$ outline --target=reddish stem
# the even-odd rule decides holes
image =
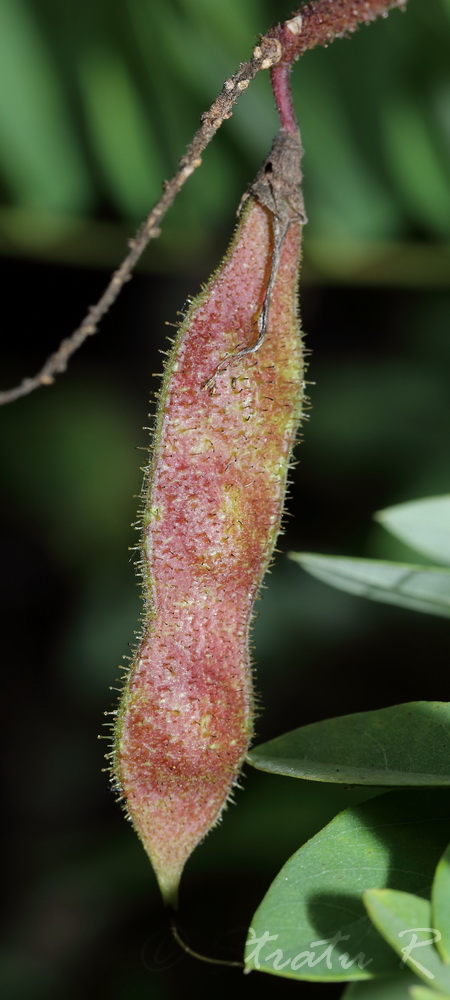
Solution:
[[[287,63],[282,63],[272,68],[271,73],[271,79],[272,87],[283,131],[296,134],[298,129],[292,98],[290,83],[290,72],[291,66]]]
[[[355,31],[360,23],[368,24],[380,16],[385,16],[390,9],[395,8],[405,9],[407,0],[314,0],[296,12],[291,19],[277,25],[270,29],[265,38],[273,38],[279,42],[282,50],[281,61],[290,64],[306,51],[320,45],[327,45],[337,37],[342,37]]]

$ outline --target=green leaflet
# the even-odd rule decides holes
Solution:
[[[325,583],[352,594],[422,612],[450,618],[450,570],[417,565],[394,563],[377,560],[323,555],[308,553],[289,553],[290,557],[309,573]]]
[[[432,916],[433,924],[438,927],[441,934],[441,938],[436,945],[442,959],[446,963],[450,964],[450,845],[449,845],[438,863],[432,889]]]
[[[428,557],[450,565],[450,495],[443,495],[399,504],[378,512],[375,516],[382,526],[402,541]]]
[[[411,1000],[411,988],[419,982],[413,974],[405,970],[402,974],[361,983],[350,984],[344,991],[340,1000]],[[436,993],[431,995],[437,1000]],[[428,1000],[424,996],[423,1000]]]
[[[362,902],[362,892],[370,887],[383,889],[389,886],[404,892],[425,892],[430,889],[436,865],[448,840],[450,805],[448,792],[434,791],[390,792],[355,808],[345,810],[296,852],[279,872],[253,918],[247,944],[246,961],[248,968],[302,980],[332,981],[359,980],[379,976],[395,975],[398,970],[398,957],[371,924]]]
[[[418,977],[448,994],[450,993],[450,968],[442,962],[436,944],[440,937],[440,931],[434,925],[430,902],[410,893],[387,889],[383,890],[369,890],[363,896],[370,918],[381,934],[400,958],[402,964],[408,965]]]
[[[284,775],[312,780],[375,786],[419,786],[450,785],[450,703],[430,702],[415,702],[379,710],[354,714],[311,724],[292,731],[255,748],[248,754],[248,761],[258,769]],[[447,891],[450,899],[450,884]]]

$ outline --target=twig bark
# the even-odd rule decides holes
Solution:
[[[355,31],[360,24],[367,24],[381,16],[387,16],[388,11],[395,7],[405,10],[407,0],[312,0],[288,20],[268,30],[265,39],[273,38],[281,44],[282,55],[279,61],[290,64],[306,51],[320,45],[326,46],[337,38],[344,37]]]
[[[56,376],[66,370],[69,359],[88,337],[96,333],[101,320],[115,301],[149,242],[160,234],[159,225],[188,178],[201,163],[201,155],[223,122],[231,117],[233,105],[259,71],[292,63],[307,50],[319,45],[328,45],[335,37],[341,37],[354,31],[360,23],[368,23],[394,7],[404,8],[408,0],[314,0],[292,15],[290,19],[271,28],[254,49],[250,60],[242,64],[237,72],[225,82],[223,88],[209,110],[202,117],[202,124],[181,160],[176,173],[171,180],[164,183],[162,195],[153,207],[134,239],[129,241],[129,252],[113,275],[97,303],[89,309],[85,317],[72,335],[62,340],[57,350],[51,354],[39,372],[33,377],[24,379],[19,385],[0,393],[0,405],[15,401],[40,387],[52,385]]]

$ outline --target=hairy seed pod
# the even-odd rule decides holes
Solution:
[[[300,188],[300,137],[282,131],[246,198],[234,238],[221,266],[189,309],[170,354],[162,384],[142,518],[142,566],[145,606],[144,632],[125,686],[116,724],[113,768],[128,814],[150,858],[166,902],[175,906],[180,876],[189,855],[219,817],[239,773],[252,733],[252,688],[248,644],[253,605],[279,531],[289,462],[300,415],[302,395],[302,362],[297,310],[298,275],[303,212]]]

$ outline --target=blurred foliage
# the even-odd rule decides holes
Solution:
[[[83,230],[86,256],[90,263],[109,263],[111,233],[94,225],[101,221],[121,223],[130,231],[143,218],[158,195],[164,178],[170,176],[205,111],[227,77],[250,52],[259,34],[291,8],[271,0],[183,0],[117,0],[2,0],[0,40],[0,121],[1,245],[15,251],[79,261],[80,250],[72,241]],[[385,274],[392,270],[392,253],[386,261],[386,242],[420,240],[423,250],[402,280],[416,281],[428,269],[424,241],[450,241],[450,82],[448,70],[450,11],[448,0],[410,0],[406,15],[397,11],[351,39],[305,56],[294,70],[294,94],[305,144],[305,189],[314,267],[334,272],[323,239],[345,245],[347,256],[335,275],[339,281],[359,271],[361,247],[381,244]],[[164,255],[189,242],[189,254],[176,254],[178,265],[207,252],[219,230],[229,231],[229,219],[270,144],[277,123],[267,74],[260,74],[206,153],[203,166],[190,181],[164,226]],[[440,283],[447,283],[450,257],[433,263]],[[158,269],[160,251],[152,247],[146,263]]]

